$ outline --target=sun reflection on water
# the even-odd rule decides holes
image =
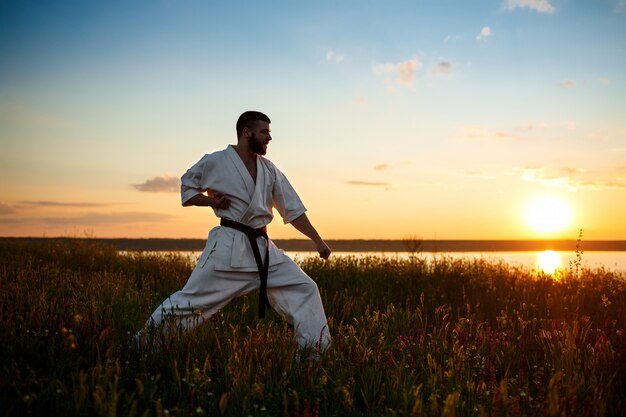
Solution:
[[[546,274],[553,275],[556,271],[558,269],[562,267],[561,257],[559,253],[555,251],[551,250],[547,250],[538,254],[536,264],[538,270]]]

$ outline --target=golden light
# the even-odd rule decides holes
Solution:
[[[561,258],[559,253],[551,250],[547,250],[542,252],[538,255],[536,264],[538,269],[544,273],[547,274],[553,275],[557,269],[562,266],[561,262]]]
[[[525,215],[528,225],[537,232],[542,234],[560,231],[564,229],[570,225],[572,218],[572,211],[569,205],[562,199],[552,196],[545,196],[534,199],[526,208]]]

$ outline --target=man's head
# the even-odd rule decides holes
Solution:
[[[239,138],[242,136],[244,129],[254,129],[259,122],[265,122],[269,124],[271,121],[268,116],[263,113],[256,111],[247,111],[242,113],[237,121],[236,126],[237,137]]]
[[[243,144],[251,149],[255,153],[259,155],[264,155],[267,151],[267,145],[271,139],[269,126],[271,122],[268,116],[260,112],[254,111],[245,111],[239,118],[236,125],[236,129],[238,138],[238,143]]]

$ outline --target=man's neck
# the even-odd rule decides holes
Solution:
[[[233,145],[233,147],[244,163],[246,165],[251,165],[255,163],[256,161],[256,153],[249,149],[240,145]]]

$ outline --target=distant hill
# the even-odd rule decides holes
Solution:
[[[576,251],[577,240],[423,240],[418,250],[424,252],[495,252],[552,250],[565,251]],[[145,239],[123,238],[22,238],[0,237],[4,241],[22,241],[81,240],[95,241],[114,246],[119,250],[170,251],[200,251],[204,249],[205,239],[165,239],[153,238]],[[327,244],[336,252],[407,252],[415,242],[400,240],[326,240]],[[626,251],[626,240],[596,241],[583,241],[580,246],[583,251]],[[284,250],[297,252],[314,251],[315,247],[311,241],[302,239],[275,239],[275,244]]]

